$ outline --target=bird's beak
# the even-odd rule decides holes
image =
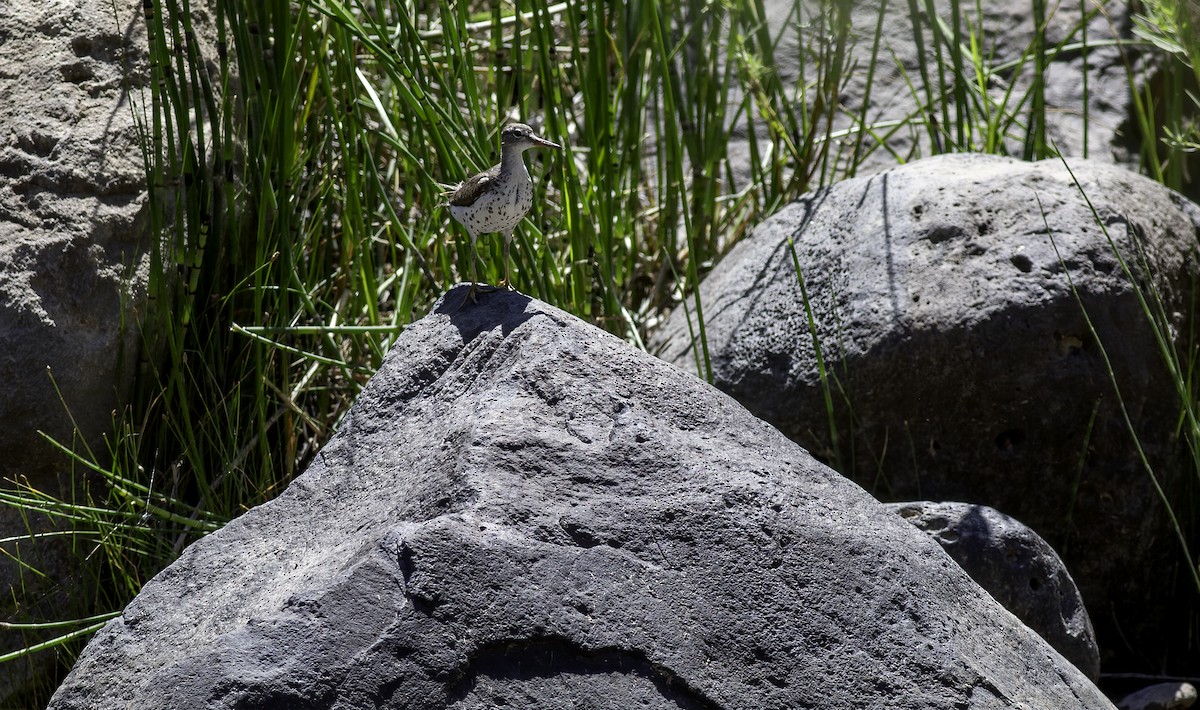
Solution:
[[[530,137],[537,145],[549,148],[559,149],[562,147],[558,144],[553,142],[539,137],[535,135]]]

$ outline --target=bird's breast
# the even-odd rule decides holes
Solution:
[[[526,173],[525,175],[502,175],[500,180],[494,183],[471,204],[450,207],[452,216],[467,227],[475,235],[497,232],[509,232],[519,223],[532,206],[532,182]]]

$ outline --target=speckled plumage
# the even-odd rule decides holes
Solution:
[[[533,198],[532,182],[522,157],[524,150],[540,146],[558,148],[557,144],[538,137],[528,125],[518,123],[507,126],[502,133],[502,158],[500,163],[487,170],[473,176],[459,185],[451,195],[449,201],[451,215],[466,228],[470,236],[473,280],[469,296],[473,301],[476,285],[476,241],[480,235],[492,233],[505,234],[504,251],[505,278],[500,285],[509,288],[508,253],[515,228],[532,206]]]

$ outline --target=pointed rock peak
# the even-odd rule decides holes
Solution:
[[[451,313],[461,286],[429,315],[405,330],[316,463],[279,497],[193,545],[90,644],[51,708],[192,708],[199,697],[210,708],[321,707],[719,708],[728,707],[1043,707],[1112,708],[1091,683],[969,579],[934,542],[709,385],[561,311],[519,294],[496,292]]]

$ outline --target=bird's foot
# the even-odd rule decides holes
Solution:
[[[455,312],[459,311],[466,307],[467,303],[477,303],[477,297],[476,299],[477,290],[476,285],[472,282],[467,292],[466,296],[455,310]]]
[[[460,310],[466,306],[468,302],[473,303],[478,303],[477,295],[480,294],[495,292],[504,288],[503,282],[500,286],[493,286],[486,284],[471,283],[466,296],[462,302],[456,310]],[[507,290],[511,290],[510,286]]]
[[[505,278],[500,280],[495,288],[497,290],[514,291],[515,289],[509,281]]]

